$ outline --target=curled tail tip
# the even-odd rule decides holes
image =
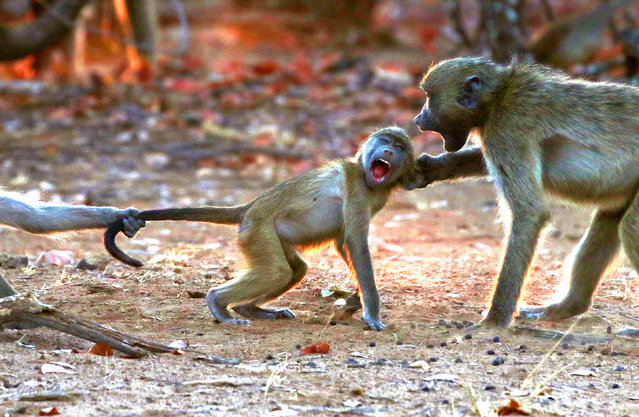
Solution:
[[[144,266],[142,262],[129,256],[118,247],[115,242],[115,238],[119,232],[123,231],[123,220],[119,219],[108,226],[104,234],[104,244],[105,248],[110,255],[121,262],[134,267],[139,267]]]

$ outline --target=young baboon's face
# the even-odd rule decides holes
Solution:
[[[485,62],[480,59],[463,58],[444,61],[433,67],[428,71],[420,85],[427,95],[426,101],[420,113],[413,119],[421,131],[433,131],[441,134],[444,140],[444,148],[451,153],[458,150],[464,146],[471,130],[478,125],[479,116],[481,112],[480,106],[483,80],[478,74],[484,70]]]
[[[386,187],[395,184],[407,172],[413,162],[413,148],[407,133],[402,129],[393,127],[380,130],[370,135],[360,150],[360,161],[364,171],[366,184],[369,188],[374,189]]]

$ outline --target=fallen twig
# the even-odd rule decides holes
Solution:
[[[574,334],[569,332],[565,332],[554,330],[547,330],[529,326],[517,325],[513,327],[514,334],[522,333],[526,333],[538,338],[549,339],[554,340],[563,338],[567,342],[572,341],[590,343],[600,343],[612,341],[612,337],[602,337],[598,336]]]
[[[139,357],[154,353],[163,353],[172,352],[176,349],[169,346],[145,340],[119,332],[101,325],[81,318],[56,311],[53,307],[42,303],[29,293],[23,293],[0,299],[0,324],[10,322],[18,322],[47,327],[97,343],[102,343],[133,357]]]

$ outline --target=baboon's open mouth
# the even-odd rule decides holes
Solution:
[[[387,175],[390,173],[391,167],[390,163],[383,159],[377,159],[372,162],[370,170],[371,174],[375,181],[380,182],[386,179]]]

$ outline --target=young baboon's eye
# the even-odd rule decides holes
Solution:
[[[399,143],[395,143],[394,146],[401,151],[405,151],[405,146],[403,144]]]

